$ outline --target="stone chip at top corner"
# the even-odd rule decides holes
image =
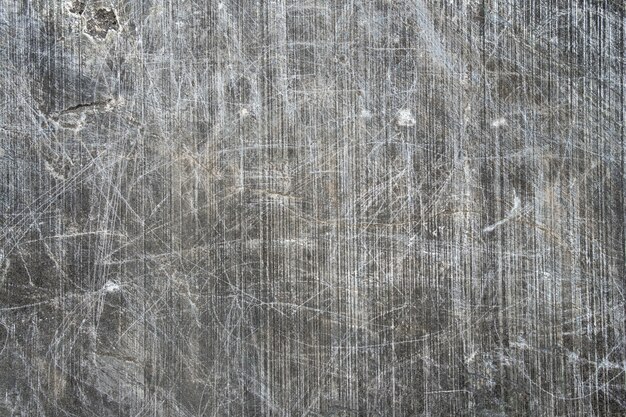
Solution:
[[[67,3],[69,12],[79,15],[82,15],[85,9],[86,5],[84,0],[72,0]]]

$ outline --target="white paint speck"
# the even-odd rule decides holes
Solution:
[[[371,112],[366,109],[363,109],[361,112],[360,117],[366,119],[370,119],[372,116]]]
[[[112,281],[107,281],[104,285],[102,289],[105,292],[109,293],[116,292],[120,290],[120,285]]]
[[[398,112],[397,117],[397,123],[399,126],[403,126],[408,127],[413,126],[417,123],[413,115],[410,110],[406,109],[403,109]]]
[[[501,117],[502,118],[495,119],[491,124],[491,126],[497,128],[505,126],[509,123],[507,121],[505,118]]]
[[[246,108],[242,108],[239,113],[239,114],[241,118],[245,118],[249,116],[250,113],[249,112]]]

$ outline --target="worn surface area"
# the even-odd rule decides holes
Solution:
[[[619,0],[221,0],[0,0],[0,416],[622,416],[626,414],[624,151],[624,6]]]

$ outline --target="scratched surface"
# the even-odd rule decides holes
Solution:
[[[620,0],[222,0],[0,0],[0,416],[626,416],[624,88],[625,10]]]

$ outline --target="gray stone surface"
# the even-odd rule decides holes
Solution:
[[[0,0],[0,416],[626,416],[624,141],[624,5],[619,0],[222,0]]]

